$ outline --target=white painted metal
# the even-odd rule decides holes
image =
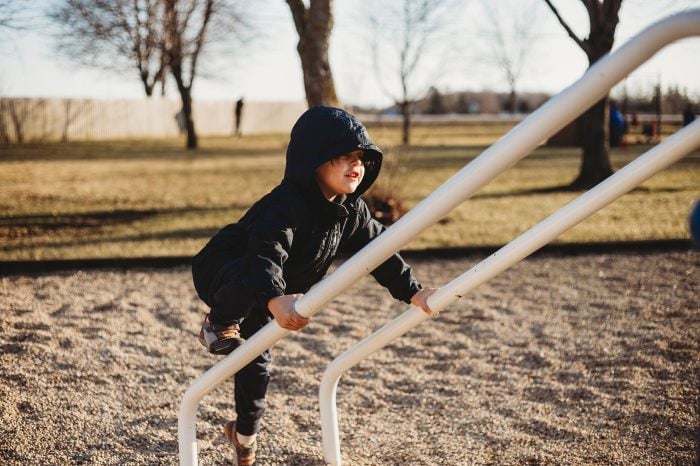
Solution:
[[[591,190],[577,198],[466,272],[439,289],[427,300],[430,308],[437,312],[503,271],[511,267],[561,234],[629,191],[656,173],[664,169],[700,146],[700,119],[683,129],[623,168]],[[319,391],[324,456],[326,464],[341,465],[340,445],[336,407],[336,391],[339,378],[352,367],[430,317],[413,305],[410,309],[337,357],[327,368],[323,375]]]
[[[248,339],[245,344],[241,346],[207,371],[197,379],[193,383],[186,391],[182,400],[178,417],[178,433],[180,465],[198,465],[198,452],[196,436],[196,416],[199,403],[206,394],[227,380],[234,374],[291,331],[281,328],[274,320]]]
[[[343,374],[358,363],[431,317],[420,309],[412,305],[408,310],[338,356],[324,371],[319,389],[319,402],[322,433],[323,451],[325,463],[329,465],[341,465],[341,458],[339,431],[336,404],[336,393],[339,380]],[[434,306],[432,296],[427,300],[431,309],[437,312],[441,309]]]
[[[603,58],[578,81],[541,107],[473,161],[462,169],[380,236],[307,292],[296,304],[297,313],[309,318],[336,296],[374,269],[405,244],[449,213],[453,209],[504,170],[522,158],[605,95],[609,89],[666,44],[684,37],[700,34],[700,10],[693,10],[661,21],[644,30],[610,56]],[[270,347],[287,333],[273,321],[247,342],[197,379],[184,395],[179,414],[178,431],[180,462],[184,465],[197,464],[196,425],[196,412],[198,404],[204,396],[251,361],[261,352]]]

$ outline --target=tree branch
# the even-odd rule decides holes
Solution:
[[[306,26],[306,15],[307,11],[305,6],[302,0],[286,0],[291,10],[296,29],[300,37],[300,39],[305,32]]]
[[[378,83],[383,93],[389,97],[394,103],[399,102],[399,98],[394,95],[385,84],[380,72],[379,59],[379,50],[380,46],[379,43],[382,42],[378,39],[379,31],[381,26],[376,18],[370,15],[369,19],[370,25],[373,29],[374,33],[371,39],[370,49],[372,53],[372,60],[374,73]]]
[[[576,43],[583,51],[587,53],[587,47],[584,42],[580,39],[576,35],[573,31],[565,21],[551,2],[550,0],[544,0],[550,9],[555,15],[561,25],[563,26],[567,33]]]
[[[206,31],[214,9],[214,0],[207,0],[203,15],[201,27],[197,35],[195,48],[192,54],[191,63],[189,88],[191,87],[194,79],[198,57],[205,42]]]

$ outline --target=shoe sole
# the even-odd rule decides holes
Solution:
[[[218,347],[215,342],[210,345],[207,342],[201,330],[198,336],[198,341],[207,349],[209,353],[217,355],[227,355],[234,351],[238,347],[242,345],[245,341],[244,340],[240,342],[234,340],[229,344],[225,344]]]

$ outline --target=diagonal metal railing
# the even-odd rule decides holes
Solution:
[[[437,290],[428,300],[429,307],[436,313],[482,284],[519,262],[569,229],[631,190],[647,179],[700,147],[700,121],[699,119],[641,156],[595,187],[577,198],[466,272]],[[341,376],[355,365],[428,319],[429,315],[413,305],[410,309],[340,355],[325,370],[319,390],[319,397],[325,464],[340,465],[341,459],[336,400],[337,385]]]
[[[454,175],[390,228],[308,291],[296,304],[297,313],[309,318],[335,297],[378,266],[397,250],[442,218],[503,171],[511,166],[606,95],[611,87],[669,43],[682,38],[700,34],[700,10],[693,10],[667,18],[645,29],[613,53],[601,59],[586,72],[583,77],[542,106],[474,160]],[[196,430],[196,415],[198,406],[203,397],[229,378],[260,354],[289,333],[273,321],[258,332],[241,346],[194,381],[184,394],[179,413],[178,424],[179,458],[182,465],[198,465]]]

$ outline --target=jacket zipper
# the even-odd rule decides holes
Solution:
[[[336,249],[338,238],[338,231],[339,227],[338,223],[335,223],[331,234],[328,240],[325,247],[322,255],[322,259],[319,264],[319,268],[324,267],[331,254],[331,250]]]

